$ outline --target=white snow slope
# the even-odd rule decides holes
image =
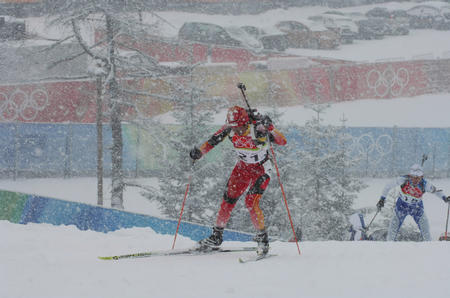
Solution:
[[[300,242],[302,254],[298,254],[295,243],[272,243],[272,252],[278,256],[254,263],[239,264],[238,257],[253,254],[252,252],[219,254],[198,256],[174,256],[110,261],[98,260],[97,256],[170,248],[174,237],[158,235],[149,229],[134,228],[106,234],[88,231],[79,231],[74,227],[54,226],[43,224],[19,225],[0,220],[0,233],[3,239],[0,243],[1,264],[0,269],[0,297],[40,297],[44,298],[79,297],[106,298],[141,297],[259,297],[342,297],[349,298],[390,297],[445,298],[450,292],[450,242],[415,243],[411,242]],[[179,236],[177,240],[177,248],[193,246],[193,241]],[[249,245],[234,242],[225,242],[223,246],[234,246]]]

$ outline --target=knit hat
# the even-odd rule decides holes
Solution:
[[[415,164],[411,166],[409,174],[411,176],[419,177],[423,176],[423,170],[421,166],[417,164]]]

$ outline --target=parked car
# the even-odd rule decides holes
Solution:
[[[449,6],[445,6],[441,8],[441,11],[442,15],[448,19],[450,19],[450,4]]]
[[[26,32],[25,21],[17,19],[13,17],[9,16],[0,16],[0,40],[17,40],[24,39],[26,36]]]
[[[436,21],[440,18],[441,14],[440,9],[436,7],[429,5],[417,5],[406,11],[409,17],[409,25],[411,29],[430,29],[436,26]]]
[[[309,17],[308,19],[317,22],[321,23],[327,28],[336,32],[341,35],[340,44],[348,44],[353,43],[354,39],[356,39],[358,34],[358,28],[357,24],[350,19],[340,15],[327,14],[318,15]]]
[[[358,26],[358,35],[359,39],[371,40],[374,39],[381,39],[387,34],[388,30],[386,23],[376,18],[371,18],[367,19],[363,19],[356,21],[356,22]]]
[[[409,19],[405,16],[407,11],[403,11],[404,13],[402,17],[402,11],[396,10],[398,11],[391,11],[386,8],[382,7],[375,7],[367,12],[366,15],[369,19],[374,18],[378,21],[385,23],[385,30],[384,35],[405,35],[409,34]]]
[[[240,28],[236,27],[229,27],[225,28],[215,24],[194,22],[187,22],[179,29],[178,36],[180,39],[198,42],[211,44],[235,47],[242,47],[249,48],[253,50],[262,50],[263,48],[262,44],[255,38]]]
[[[433,28],[439,30],[450,30],[450,6],[445,6],[440,8],[441,14],[440,16],[435,19],[435,22]]]
[[[293,21],[283,21],[276,23],[275,27],[280,31],[285,34],[289,45],[289,47],[296,48],[330,49],[336,49],[340,44],[340,35],[332,30],[327,29],[324,25],[316,23],[304,21],[303,22]]]
[[[385,35],[392,35],[396,36],[401,35],[408,35],[410,31],[409,29],[409,25],[404,23],[401,23],[393,19],[384,19],[384,20],[386,24],[386,30]]]
[[[399,9],[395,9],[390,12],[390,16],[391,18],[400,19],[407,21],[409,19],[408,14],[406,10]]]
[[[349,18],[356,24],[358,29],[358,33],[355,39],[369,40],[372,39],[379,39],[383,38],[384,34],[385,33],[376,32],[376,29],[372,28],[372,22],[367,22],[368,18],[364,13],[358,12],[349,12],[344,15]]]
[[[284,33],[277,31],[270,33],[263,29],[252,26],[242,26],[240,28],[260,41],[264,49],[282,51],[286,50],[289,46],[288,42],[287,37]]]
[[[401,26],[408,29],[408,33],[409,31],[410,26],[409,21],[409,17],[406,10],[397,9],[395,10],[390,11],[390,18],[396,21]]]
[[[384,7],[375,7],[366,12],[366,16],[369,17],[375,17],[390,18],[391,16],[391,15],[388,9]]]

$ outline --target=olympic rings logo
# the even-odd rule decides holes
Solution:
[[[385,156],[391,153],[393,149],[393,141],[391,135],[380,135],[375,139],[372,135],[368,134],[364,134],[360,136],[351,138],[353,142],[352,146],[352,150],[358,155],[360,159],[364,159],[373,164],[377,164],[383,160]]]
[[[15,91],[8,96],[7,94],[0,92],[0,120],[7,121],[12,121],[20,119],[20,118],[26,121],[31,121],[35,119],[39,112],[44,110],[49,104],[49,97],[47,91],[42,89],[37,89],[28,94],[20,89],[16,89]]]
[[[376,69],[369,71],[366,78],[367,84],[370,89],[373,89],[378,97],[384,97],[390,93],[394,96],[399,96],[402,92],[409,82],[409,74],[408,70],[404,68],[400,68],[395,71],[391,65],[382,72]]]

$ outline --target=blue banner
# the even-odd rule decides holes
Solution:
[[[178,222],[175,220],[163,219],[146,215],[133,213],[120,210],[96,206],[87,204],[37,196],[16,193],[5,191],[0,191],[0,219],[5,219],[9,221],[22,224],[33,223],[46,223],[56,225],[74,225],[81,230],[90,230],[105,233],[125,228],[142,227],[148,227],[161,234],[174,235]],[[179,230],[179,234],[197,241],[208,237],[211,233],[211,227],[182,221]],[[231,241],[252,241],[252,235],[235,231],[227,230],[224,233],[224,240]],[[16,217],[19,216],[20,220],[17,222]]]
[[[26,123],[1,123],[0,128],[0,174],[11,176],[37,177],[42,176],[95,176],[97,155],[96,125],[92,124],[48,124]],[[429,155],[424,167],[426,175],[445,177],[450,174],[450,130],[445,128],[351,127],[344,130],[352,137],[345,145],[350,156],[358,161],[356,167],[350,170],[360,176],[367,177],[396,175],[404,173],[414,163],[420,163],[423,154]],[[123,168],[125,173],[132,176],[138,176],[142,173],[150,174],[159,171],[164,165],[164,158],[171,158],[174,153],[169,145],[165,145],[153,135],[132,125],[127,124],[123,126]],[[103,128],[103,158],[105,175],[110,175],[111,163],[110,149],[112,142],[110,127],[106,125]],[[301,130],[285,129],[289,144],[295,144],[296,149],[301,150],[303,143]],[[215,150],[214,157],[221,158],[221,150]]]

